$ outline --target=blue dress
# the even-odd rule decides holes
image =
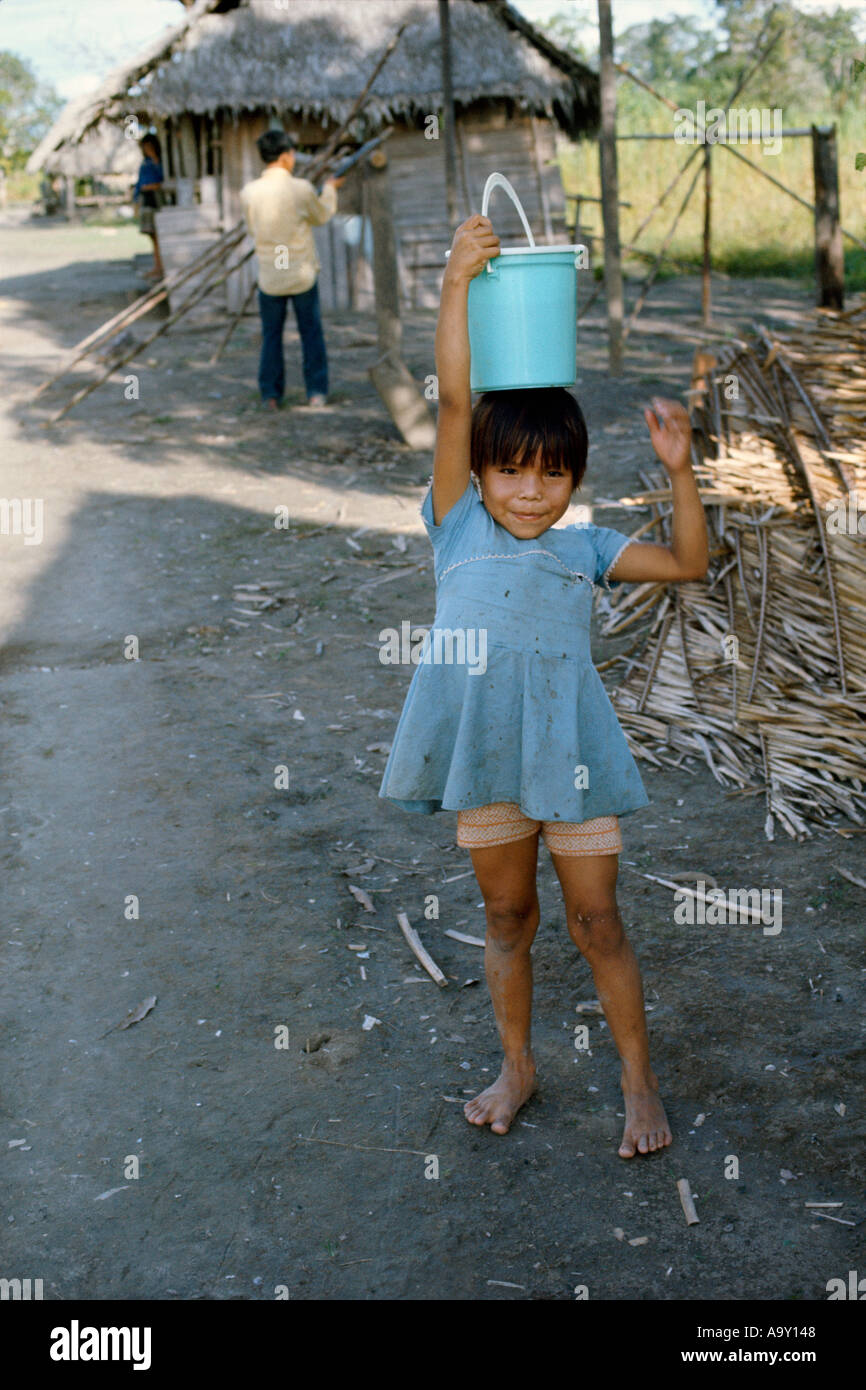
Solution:
[[[415,642],[417,660],[378,794],[406,810],[425,813],[473,808],[495,802],[513,802],[532,819],[579,822],[603,816],[627,814],[650,803],[640,775],[590,653],[590,622],[594,585],[614,586],[608,573],[631,538],[619,531],[590,524],[551,528],[535,539],[518,539],[491,518],[472,481],[438,526],[433,520],[431,483],[420,511],[433,546],[437,604],[429,639]]]

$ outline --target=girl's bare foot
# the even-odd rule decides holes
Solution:
[[[626,1114],[623,1136],[618,1152],[622,1158],[633,1158],[636,1153],[646,1154],[658,1151],[672,1143],[672,1134],[666,1114],[658,1095],[658,1081],[652,1072],[637,1078],[629,1077],[623,1074],[622,1083]]]
[[[504,1061],[498,1079],[489,1087],[465,1104],[464,1113],[469,1122],[476,1125],[490,1124],[491,1131],[498,1134],[506,1134],[517,1112],[536,1090],[536,1071],[534,1062],[530,1059],[517,1063]]]

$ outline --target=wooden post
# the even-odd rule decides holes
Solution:
[[[196,178],[200,180],[208,174],[207,152],[207,126],[209,119],[207,115],[198,116],[197,129],[197,143],[198,165]]]
[[[618,189],[616,139],[616,71],[614,66],[611,9],[611,0],[597,0],[599,25],[601,130],[599,143],[604,241],[604,276],[607,302],[609,370],[612,375],[621,375],[623,360],[623,288],[618,218]]]
[[[76,178],[74,174],[66,174],[63,178],[65,213],[68,220],[73,221],[76,219]]]
[[[540,208],[544,226],[545,241],[549,244],[553,244],[553,229],[548,198],[544,184],[544,176],[539,139],[534,115],[530,112],[529,119],[536,182]]]
[[[463,197],[463,207],[466,218],[472,210],[472,199],[469,189],[467,175],[467,159],[462,137],[459,118],[455,118],[455,130],[461,186]]]
[[[222,133],[224,125],[224,119],[218,111],[214,116],[211,134],[211,145],[213,161],[213,173],[221,182],[223,173],[222,140]]]
[[[702,297],[702,324],[710,325],[711,315],[711,213],[712,190],[711,146],[707,143],[704,148],[703,166],[704,170],[704,207],[703,240]]]
[[[380,147],[370,155],[364,167],[366,203],[373,233],[373,270],[378,339],[379,359],[370,369],[370,376],[400,433],[411,448],[421,450],[432,449],[435,443],[435,426],[420,389],[400,356],[402,337],[399,303],[399,277],[388,175],[388,162],[386,152]]]
[[[376,151],[370,158],[367,171],[368,183],[368,206],[373,234],[373,273],[375,288],[375,304],[379,352],[399,357],[402,343],[402,328],[399,303],[399,287],[395,237],[388,182],[387,159],[383,151]],[[381,155],[381,162],[376,160],[376,155]]]
[[[222,177],[222,205],[223,225],[230,226],[241,218],[240,190],[245,183],[255,176],[262,166],[260,159],[256,169],[253,158],[252,134],[259,132],[250,130],[250,117],[237,122],[225,118],[222,129],[223,172]],[[255,277],[255,262],[251,260],[229,278],[226,289],[226,307],[230,313],[238,312],[246,300],[250,284]],[[266,118],[262,118],[262,125],[266,124]]]
[[[191,115],[182,115],[179,120],[176,128],[177,138],[178,169],[176,176],[193,180],[196,178],[198,165],[198,147]]]
[[[835,126],[823,127],[812,125],[812,141],[815,207],[815,255],[818,305],[839,310],[844,307],[844,262],[839,211],[838,162]]]
[[[158,124],[158,134],[161,142],[163,172],[165,180],[172,180],[175,176],[172,145],[171,128],[171,118],[167,117]]]
[[[453,98],[449,0],[438,0],[440,31],[441,70],[443,101],[443,116],[445,128],[445,173],[447,214],[449,227],[455,230],[459,220],[457,190],[457,171],[454,102]]]

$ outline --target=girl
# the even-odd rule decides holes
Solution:
[[[539,921],[536,873],[539,831],[546,842],[562,889],[569,934],[592,968],[596,989],[621,1060],[626,1119],[619,1155],[626,1159],[667,1147],[672,1137],[650,1061],[640,972],[618,910],[615,891],[621,842],[617,817],[647,805],[649,799],[590,654],[589,633],[593,586],[624,582],[696,580],[707,573],[708,547],[704,513],[691,468],[689,416],[677,402],[658,399],[644,412],[654,450],[670,476],[674,510],[672,546],[633,541],[618,531],[592,525],[551,529],[564,514],[585,472],[588,435],[579,405],[565,388],[485,393],[472,411],[467,306],[469,282],[501,248],[490,221],[476,213],[458,228],[444,277],[435,344],[439,408],[433,479],[421,510],[434,550],[438,602],[431,639],[412,679],[378,794],[411,811],[457,810],[457,843],[469,849],[486,910],[485,968],[504,1056],[499,1079],[463,1107],[467,1121],[503,1135],[536,1086],[530,1031],[532,980],[530,950]],[[475,665],[453,660],[457,656],[472,649]]]
[[[155,227],[155,211],[162,207],[163,189],[163,174],[161,162],[161,147],[157,136],[150,134],[143,137],[139,143],[143,158],[133,193],[133,202],[140,201],[139,224],[141,232],[152,238],[154,254],[154,268],[145,273],[147,279],[160,280],[164,278],[164,269]]]

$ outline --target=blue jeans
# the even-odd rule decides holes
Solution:
[[[308,399],[317,394],[328,396],[328,365],[319,304],[318,286],[315,282],[310,289],[300,294],[275,296],[258,289],[258,298],[262,327],[262,341],[258,380],[262,400],[282,399],[285,386],[285,371],[282,338],[288,302],[291,298],[302,345],[303,375]]]

